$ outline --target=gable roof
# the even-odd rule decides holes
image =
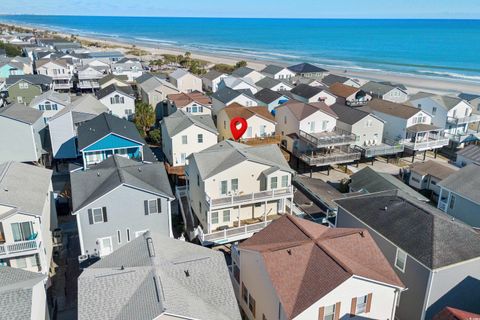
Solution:
[[[476,162],[480,163],[480,146],[471,144],[473,145],[469,145],[462,149],[457,152],[457,156],[459,155],[464,157],[474,162]]]
[[[102,85],[106,84],[107,83],[112,80],[116,80],[120,82],[122,82],[126,85],[128,85],[128,76],[126,75],[119,75],[109,74],[104,77],[98,80],[99,84]],[[136,80],[138,81],[138,77]]]
[[[5,162],[0,165],[0,203],[9,206],[16,208],[18,211],[38,215],[42,215],[44,207],[48,197],[51,181],[52,171],[37,166],[16,162]],[[49,219],[50,217],[45,217]]]
[[[366,107],[362,108],[362,110],[367,110],[369,109],[404,119],[408,119],[420,112],[425,112],[420,109],[410,106],[404,104],[400,104],[380,99],[375,99],[375,98],[368,102]]]
[[[22,80],[23,80],[35,85],[49,85],[53,82],[52,78],[44,75],[34,74],[27,74],[25,75],[13,75],[9,76],[6,80],[6,85],[9,86],[13,85]]]
[[[240,320],[241,317],[223,253],[193,244],[152,233],[146,232],[84,270],[78,279],[79,285],[78,312],[79,320],[112,319],[128,319],[149,320],[154,319],[163,314],[171,314],[182,318],[218,320]]]
[[[457,96],[461,99],[467,101],[471,101],[480,98],[480,95],[476,94],[461,93]]]
[[[35,106],[45,100],[49,100],[65,106],[70,103],[70,95],[67,93],[59,93],[53,90],[49,90],[38,96],[33,99],[29,105],[30,107]]]
[[[209,71],[204,75],[203,74],[203,78],[210,80],[214,80],[225,75],[225,74],[212,69]]]
[[[435,315],[432,319],[433,320],[469,320],[480,319],[480,314],[477,314],[458,309],[450,307],[445,307],[441,312]]]
[[[329,91],[333,94],[340,97],[346,98],[360,91],[360,89],[346,85],[336,82],[338,83],[334,83],[329,87]]]
[[[194,159],[197,165],[201,178],[206,179],[226,170],[230,169],[229,168],[245,161],[250,161],[260,163],[268,166],[275,167],[288,172],[293,172],[286,161],[285,158],[277,145],[268,145],[250,146],[229,140],[225,140],[200,152],[191,154],[189,157]]]
[[[480,204],[480,164],[472,163],[452,174],[445,179],[441,181],[438,185],[451,191],[465,198]]]
[[[382,235],[401,249],[430,269],[435,269],[472,259],[480,257],[480,234],[470,227],[457,220],[453,220],[441,211],[429,205],[412,199],[400,191],[394,190],[336,200],[337,204],[359,219],[365,224]]]
[[[292,87],[291,85],[284,82],[280,80],[271,78],[269,77],[264,77],[264,78],[255,83],[255,85],[261,88],[268,88],[270,89],[280,84],[282,84],[285,86]]]
[[[429,160],[425,162],[417,162],[410,165],[410,170],[417,173],[421,175],[429,175],[437,178],[442,180],[446,178],[457,171],[457,169],[440,163],[432,160]]]
[[[112,133],[137,142],[143,145],[146,144],[144,140],[140,135],[134,123],[128,121],[107,113],[103,113],[82,124],[78,128],[78,147],[80,151],[93,143]]]
[[[135,94],[131,86],[120,86],[115,83],[114,83],[98,91],[96,95],[98,99],[101,99],[115,92],[118,92],[124,94],[133,98],[135,98]]]
[[[234,99],[241,95],[242,93],[241,91],[232,89],[228,87],[223,87],[216,91],[212,96],[212,98],[214,98],[219,101],[225,104],[229,103],[230,102]]]
[[[108,108],[97,99],[97,98],[90,94],[86,94],[88,95],[83,95],[75,99],[66,107],[57,113],[48,120],[51,121],[69,112],[72,112],[72,115],[77,114],[81,114],[90,118],[94,118],[90,116],[92,115],[96,116],[104,112],[108,112]],[[74,123],[78,123],[75,121],[75,117],[73,117]]]
[[[334,104],[330,106],[330,107],[338,117],[338,121],[340,121],[347,124],[352,125],[363,119],[371,114],[365,111],[359,110],[355,108],[346,106],[345,104],[339,103],[338,102]],[[379,121],[385,122],[377,117],[374,118],[381,120]]]
[[[43,115],[43,112],[26,106],[22,104],[17,103],[8,105],[0,109],[0,117],[3,117],[22,122],[31,125],[38,121]]]
[[[368,231],[361,229],[331,228],[290,215],[285,215],[239,245],[240,249],[259,252],[262,257],[265,268],[284,309],[288,318],[292,319],[301,313],[354,275],[380,282],[392,286],[404,288],[404,286],[378,247]]]
[[[382,96],[391,91],[395,89],[405,92],[404,89],[400,88],[397,86],[393,86],[389,84],[371,81],[369,82],[368,82],[359,88],[361,89],[368,93],[371,93]]]
[[[297,74],[314,73],[320,73],[327,72],[327,70],[311,64],[309,63],[302,63],[288,67],[289,70]]]
[[[257,100],[267,104],[271,103],[277,100],[282,97],[284,97],[284,95],[276,91],[266,88],[263,89],[259,91],[254,95]]]
[[[169,77],[175,79],[179,79],[185,76],[189,75],[195,77],[195,75],[191,74],[191,73],[184,69],[179,69],[181,68],[177,69],[169,75]]]
[[[267,107],[260,106],[254,107],[246,107],[241,105],[237,103],[233,103],[222,110],[226,112],[230,120],[238,116],[247,120],[255,115],[260,117],[270,122],[275,123],[275,119],[273,115],[269,112]]]
[[[323,83],[328,86],[330,86],[335,83],[344,83],[351,79],[347,77],[337,75],[333,74],[329,74],[322,79],[322,83]]]
[[[290,92],[301,97],[309,99],[313,97],[323,91],[324,89],[320,87],[316,87],[310,86],[306,84],[299,84],[293,88]]]
[[[447,96],[443,95],[431,95],[427,97],[426,98],[430,99],[436,103],[447,111],[453,108],[463,101],[465,101],[461,99],[456,97]],[[419,98],[414,96],[409,100],[412,101],[419,99]]]
[[[196,91],[190,93],[186,93],[182,92],[177,94],[171,94],[166,97],[173,102],[177,108],[183,107],[188,105],[193,102],[195,102],[203,106],[211,106],[211,98],[206,95],[200,92]]]
[[[187,128],[193,125],[197,126],[218,135],[217,129],[210,115],[195,115],[185,112],[182,110],[178,110],[169,116],[164,118],[162,121],[170,137],[172,137],[183,131]]]
[[[429,200],[425,197],[398,179],[391,174],[378,172],[367,166],[361,170],[355,173],[351,177],[351,182],[349,186],[356,191],[362,191],[368,193],[373,193],[390,190],[401,190],[406,193],[410,196],[418,200],[428,202]]]
[[[239,68],[238,68],[232,72],[232,75],[243,78],[244,77],[255,71],[254,69],[247,67],[241,67]]]
[[[91,166],[89,170],[81,170],[70,173],[72,196],[72,212],[74,213],[121,185],[126,185],[172,199],[174,198],[163,163],[159,162],[148,164],[115,155],[96,165]]]
[[[288,108],[295,117],[299,121],[304,119],[314,113],[318,111],[322,112],[331,116],[335,118],[339,118],[332,109],[323,102],[309,103],[305,103],[295,100],[289,100],[289,101],[276,108]]]
[[[274,75],[280,72],[286,68],[277,65],[269,64],[262,70],[261,71],[262,73],[271,74],[269,75]]]

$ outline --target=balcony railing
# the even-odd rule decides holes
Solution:
[[[0,247],[0,256],[23,252],[35,250],[38,248],[38,241],[36,240],[29,240],[27,241],[23,241],[11,243],[1,244]]]
[[[404,144],[406,148],[417,151],[421,151],[433,149],[441,148],[448,145],[450,140],[447,138],[443,138],[443,137],[439,139],[431,139],[424,141],[419,141],[413,142],[409,141],[405,141]]]
[[[211,198],[206,194],[206,201],[210,209],[218,207],[223,207],[242,204],[246,203],[250,203],[260,201],[275,199],[293,196],[293,186],[289,186],[291,187],[270,190],[245,194],[241,194],[241,192],[237,195],[233,195],[216,198]]]
[[[331,132],[310,133],[300,130],[299,133],[300,137],[309,143],[317,147],[323,147],[339,145],[344,145],[352,143],[356,141],[356,135],[344,130],[336,128]]]
[[[281,137],[277,135],[267,135],[265,136],[241,139],[240,142],[242,142],[248,145],[255,145],[274,144],[279,144],[281,140]]]
[[[399,143],[397,144],[392,145],[382,143],[382,144],[378,145],[364,146],[356,146],[355,149],[359,150],[365,158],[372,158],[378,156],[390,155],[400,153],[404,151],[404,145]]]
[[[468,132],[454,133],[445,133],[445,137],[449,138],[451,141],[459,143],[463,142],[466,138],[472,135],[479,137],[480,137],[480,132],[478,132],[471,130],[466,131]]]
[[[241,240],[249,237],[253,234],[263,229],[270,224],[273,220],[268,220],[253,224],[247,225],[225,229],[226,230],[212,232],[208,234],[204,234],[201,228],[198,228],[199,232],[199,239],[202,243],[206,242],[215,243],[228,243],[228,242]]]
[[[348,101],[347,99],[346,104],[348,106],[355,107],[359,106],[363,106],[367,105],[368,101],[364,100],[354,100]]]
[[[449,117],[447,118],[447,122],[451,124],[464,124],[468,123],[479,122],[480,120],[480,115],[472,114],[472,115],[460,118],[453,117]]]
[[[302,152],[294,150],[294,155],[310,166],[314,166],[331,165],[341,163],[346,163],[361,159],[361,152],[356,151],[353,149],[348,148],[346,151],[337,151],[333,153],[327,154],[319,152],[313,151],[308,151]]]

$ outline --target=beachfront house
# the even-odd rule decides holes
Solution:
[[[262,89],[254,95],[255,99],[258,101],[258,105],[267,107],[269,112],[274,112],[274,109],[280,105],[286,102],[290,99],[289,97],[283,94],[276,91],[273,91],[269,89]]]
[[[328,72],[328,70],[326,70],[317,66],[313,65],[309,63],[301,63],[299,64],[293,65],[288,67],[288,69],[296,74],[296,76],[313,79],[317,79],[320,80],[324,77],[326,72]]]
[[[325,104],[330,105],[335,104],[337,97],[331,93],[326,88],[322,87],[314,87],[304,84],[299,84],[293,88],[290,92],[294,99],[306,103],[324,102]]]
[[[346,77],[333,74],[329,74],[322,79],[322,83],[328,87],[329,87],[335,83],[340,83],[351,87],[360,88],[361,86],[360,82],[358,80]]]
[[[72,197],[72,213],[76,218],[78,227],[81,252],[80,261],[101,257],[108,255],[147,231],[155,232],[167,237],[173,237],[172,228],[171,203],[174,199],[163,163],[158,162],[147,164],[126,158],[119,155],[114,155],[85,171],[81,170],[70,173]]]
[[[49,119],[48,124],[53,158],[58,159],[76,159],[79,155],[77,147],[77,137],[78,127],[83,123],[95,117],[104,112],[108,112],[107,107],[91,95],[83,95],[64,108],[55,115]]]
[[[441,181],[438,185],[441,189],[438,204],[438,208],[449,215],[466,223],[478,230],[480,229],[480,195],[478,191],[480,187],[480,164],[472,163],[462,168],[456,172],[450,175],[445,179]]]
[[[233,103],[220,111],[217,116],[217,125],[219,133],[219,140],[234,140],[230,127],[231,120],[238,117],[245,119],[247,122],[247,129],[244,134],[239,140],[248,144],[279,143],[280,141],[279,137],[275,135],[275,128],[276,124],[274,116],[269,112],[267,107],[261,106],[245,108],[245,107],[237,103]]]
[[[259,72],[255,70],[248,67],[241,67],[239,68],[238,68],[232,72],[232,76],[233,76],[240,78],[249,79],[252,81],[251,82],[255,83],[266,77],[266,76]]]
[[[287,80],[293,78],[296,74],[288,68],[270,64],[271,65],[268,65],[263,69],[260,72],[266,76],[274,79]]]
[[[328,88],[329,92],[336,96],[345,100],[345,104],[352,107],[366,105],[368,101],[372,100],[372,97],[360,89],[339,83],[334,83]]]
[[[44,148],[47,144],[48,135],[43,117],[43,112],[27,107],[22,104],[12,104],[0,109],[0,163],[7,161],[45,163],[48,159],[48,154]]]
[[[51,179],[52,171],[37,166],[15,162],[1,162],[0,167],[0,185],[1,189],[0,198],[0,269],[8,266],[49,275],[52,258],[52,232],[56,227],[56,221],[57,215],[54,202],[54,198]]]
[[[394,319],[396,305],[405,287],[378,247],[370,233],[365,229],[331,228],[293,216],[287,215],[273,222],[267,227],[232,249],[232,279],[239,303],[247,319],[293,319],[298,320],[325,319]]]
[[[217,143],[218,137],[218,132],[210,115],[205,115],[188,113],[181,109],[164,118],[160,123],[162,135],[162,149],[169,164],[174,167],[180,167],[185,165],[187,157],[192,153],[201,151]]]
[[[150,159],[150,151],[145,141],[140,135],[134,123],[107,113],[103,113],[81,124],[77,129],[78,135],[78,150],[82,157],[83,161],[83,169],[86,170],[89,166],[99,163],[113,155],[119,155],[124,157],[141,161],[155,161]]]
[[[95,65],[97,61],[109,65],[118,61],[124,58],[124,54],[118,51],[91,51],[93,52],[88,52],[84,58],[82,60],[82,64],[84,65],[88,64],[91,65]]]
[[[234,90],[227,87],[220,89],[212,95],[212,113],[215,117],[220,110],[233,103],[237,103],[246,107],[258,106],[258,102],[253,94],[250,90]]]
[[[294,87],[293,85],[281,80],[275,79],[268,77],[266,77],[255,83],[256,86],[260,88],[273,90],[274,91],[289,91],[293,89]]]
[[[463,167],[471,163],[473,163],[480,164],[480,146],[472,144],[467,146],[456,153],[456,158],[455,165],[459,167]]]
[[[29,107],[43,112],[43,118],[46,124],[48,120],[60,111],[64,109],[71,101],[70,95],[67,93],[59,93],[53,90],[50,90],[36,97],[30,102]]]
[[[78,320],[104,320],[113,316],[141,320],[161,319],[210,320],[242,320],[230,279],[224,256],[221,252],[178,240],[169,238],[153,232],[145,232],[115,252],[89,267],[84,269],[78,280]],[[126,286],[118,286],[122,282]]]
[[[189,93],[195,91],[203,92],[202,85],[202,79],[183,69],[178,69],[169,75],[169,81],[181,92]]]
[[[110,67],[106,67],[94,66],[87,65],[85,66],[81,66],[77,68],[77,89],[90,92],[96,92],[94,91],[100,89],[100,85],[99,81],[107,75],[110,71]]]
[[[98,91],[96,95],[98,100],[106,106],[111,114],[115,115],[115,116],[129,120],[133,119],[135,112],[135,94],[133,90],[130,86],[126,87],[113,84]]]
[[[197,237],[203,245],[228,243],[245,239],[267,226],[271,221],[288,212],[287,205],[294,195],[291,182],[294,172],[288,165],[279,147],[271,144],[267,145],[251,146],[234,142],[228,139],[200,152],[190,155],[185,170],[187,181],[187,187],[177,187],[182,213],[189,237]]]
[[[111,65],[112,74],[119,76],[127,76],[129,82],[133,82],[137,78],[141,76],[143,72],[143,67],[141,63],[138,59],[134,58],[122,58]]]
[[[190,93],[183,93],[171,94],[167,96],[167,105],[168,107],[167,116],[173,114],[178,110],[182,110],[187,113],[191,113],[193,115],[211,115],[212,111],[211,112],[212,105],[211,98],[204,94],[200,92],[195,91]]]
[[[275,109],[275,117],[277,124],[276,129],[277,135],[281,136],[282,144],[288,151],[298,159],[297,164],[300,160],[311,169],[320,166],[328,166],[339,163],[348,163],[360,159],[361,153],[350,147],[357,139],[356,135],[345,131],[336,126],[336,122],[338,117],[332,109],[323,102],[318,102],[309,104],[292,100],[281,105]]]
[[[227,74],[223,73],[217,71],[212,69],[204,75],[203,74],[202,80],[203,88],[205,91],[214,93],[215,92],[219,89],[219,85],[222,80],[228,76]]]
[[[372,99],[366,107],[361,107],[362,110],[372,113],[381,119],[385,121],[384,132],[383,136],[387,144],[395,145],[402,144],[415,156],[416,152],[424,152],[424,157],[427,150],[437,150],[449,144],[449,139],[444,136],[443,128],[432,125],[432,116],[423,110],[410,106],[379,99]]]
[[[451,141],[453,147],[460,146],[465,142],[476,141],[480,135],[478,132],[478,126],[480,123],[480,115],[473,114],[473,107],[466,101],[456,97],[441,95],[437,95],[425,92],[420,92],[410,97],[409,104],[422,110],[432,115],[432,124],[445,130],[446,135]],[[477,125],[477,130],[468,129],[471,123]]]
[[[168,95],[181,93],[172,83],[153,75],[149,76],[149,74],[144,74],[141,78],[142,82],[137,82],[138,94],[142,101],[151,105],[154,109],[158,120],[168,115],[168,105],[163,102],[167,99]]]
[[[402,319],[430,319],[446,306],[450,306],[470,310],[474,312],[480,311],[480,246],[478,246],[480,235],[470,227],[461,222],[452,219],[431,206],[412,199],[399,191],[388,191],[379,193],[344,198],[336,201],[339,207],[336,227],[367,229],[386,258],[408,290],[403,291],[399,300],[395,318]]]
[[[441,189],[438,184],[452,174],[456,172],[455,168],[432,160],[429,160],[425,162],[419,162],[411,164],[409,168],[408,184],[415,189],[423,191],[426,194],[436,203],[438,202]]]
[[[13,75],[8,78],[5,83],[8,94],[8,101],[11,102],[24,103],[22,104],[28,105],[34,98],[51,89],[52,89],[52,78],[48,76],[27,74],[28,75]]]
[[[227,87],[234,90],[249,90],[253,93],[254,93],[258,92],[259,88],[248,78],[238,78],[234,76],[227,76],[220,81],[219,85],[219,89],[221,89]]]
[[[405,103],[408,99],[408,94],[406,91],[405,87],[388,83],[370,81],[360,87],[360,89],[367,93],[374,98],[381,99],[392,102],[399,103]]]
[[[68,91],[72,89],[74,85],[73,80],[75,67],[72,61],[68,59],[59,59],[51,60],[47,59],[43,59],[35,62],[37,74],[51,77],[53,80],[53,84],[52,89],[59,91]]]

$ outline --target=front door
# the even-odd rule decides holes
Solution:
[[[111,237],[107,237],[105,238],[101,238],[99,239],[100,249],[100,257],[102,257],[110,254],[113,250]]]

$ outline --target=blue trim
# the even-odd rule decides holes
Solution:
[[[139,147],[143,145],[142,143],[135,142],[131,140],[126,139],[111,133],[93,144],[81,150],[82,151],[99,151],[107,149],[118,149],[135,147]]]

